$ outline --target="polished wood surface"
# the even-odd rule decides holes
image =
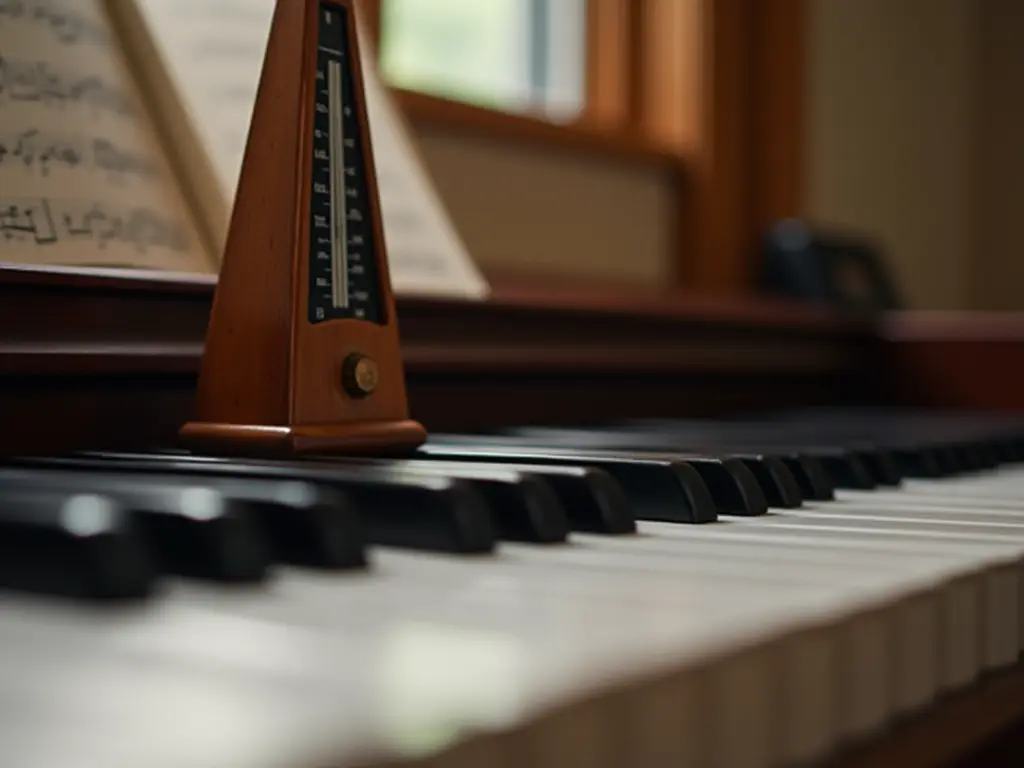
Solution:
[[[988,410],[1024,411],[1024,313],[903,312],[889,316],[880,327],[887,351],[883,369],[888,379],[885,386],[896,401],[938,408],[984,408]]]
[[[419,444],[427,437],[423,428],[409,419],[396,316],[389,276],[355,27],[350,25],[347,55],[356,91],[351,98],[360,126],[369,197],[364,207],[372,224],[383,318],[380,324],[353,319],[338,319],[311,325],[309,318],[310,197],[312,169],[312,102],[316,87],[316,63],[320,0],[279,0],[275,12],[221,270],[214,296],[199,377],[195,418],[181,429],[184,444],[208,452],[273,454],[402,450]],[[343,365],[354,354],[374,360],[380,377],[375,390],[357,397],[343,387]],[[352,10],[354,0],[330,0],[335,5]]]

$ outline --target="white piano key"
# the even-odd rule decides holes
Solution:
[[[1024,589],[1020,588],[1024,580],[1024,560],[1020,556],[1024,539],[1012,529],[973,528],[966,525],[953,526],[918,520],[872,520],[859,518],[855,515],[840,517],[819,517],[812,513],[795,515],[781,513],[775,516],[764,518],[750,524],[750,528],[769,527],[786,530],[811,529],[815,531],[852,536],[875,536],[912,541],[914,546],[945,542],[956,547],[979,545],[1003,546],[1010,545],[1017,547],[1017,560],[1013,572],[1003,570],[986,592],[986,609],[993,622],[985,624],[990,630],[984,647],[987,652],[986,663],[993,667],[1002,667],[1014,663],[1024,648]]]

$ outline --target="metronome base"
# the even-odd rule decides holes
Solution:
[[[185,447],[197,453],[224,456],[282,458],[316,454],[323,455],[355,456],[360,455],[382,456],[406,453],[423,444],[427,438],[426,429],[413,419],[392,421],[360,422],[332,425],[270,426],[198,422],[189,422],[180,430],[179,439]]]

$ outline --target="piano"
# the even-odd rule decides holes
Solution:
[[[203,460],[181,452],[176,432],[190,417],[213,283],[180,277],[7,268],[0,272],[3,558],[0,750],[4,766],[82,765],[269,766],[584,764],[591,765],[994,764],[1018,756],[1024,695],[1021,557],[1024,552],[1024,422],[1017,414],[1021,328],[1012,318],[899,316],[869,322],[763,302],[627,299],[509,287],[486,303],[398,300],[410,409],[431,435],[414,458],[278,461]]]
[[[400,299],[401,344],[374,328],[381,375],[400,357],[410,416],[428,429],[426,441],[398,451],[265,457],[190,449],[179,440],[181,425],[213,423],[196,406],[230,296],[248,273],[283,307],[322,327],[274,334],[278,341],[365,332],[335,293],[295,304],[289,246],[260,254],[260,242],[287,243],[309,212],[280,184],[260,189],[258,163],[235,211],[292,200],[287,236],[262,238],[269,219],[253,216],[228,244],[220,280],[105,270],[0,267],[0,764],[7,768],[170,766],[177,768],[330,768],[549,766],[1019,765],[1024,739],[1024,392],[1020,364],[1024,326],[1012,318],[862,317],[759,300],[734,302],[501,286],[487,303]],[[268,152],[296,139],[279,106],[301,93],[268,64],[279,97]],[[299,16],[288,17],[267,61],[298,46]],[[363,298],[365,315],[394,320],[386,290],[381,307]],[[369,397],[378,381],[355,373],[355,384]],[[262,139],[258,105],[249,146]],[[344,265],[335,237],[327,264]]]

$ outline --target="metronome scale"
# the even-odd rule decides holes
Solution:
[[[394,302],[390,281],[365,99],[353,0],[278,0],[273,21],[208,330],[198,389],[196,420],[182,427],[183,444],[196,451],[237,455],[287,455],[307,453],[384,453],[414,448],[426,439],[424,427],[409,419]]]
[[[346,10],[323,4],[318,25],[317,80],[312,145],[313,149],[310,198],[310,322],[317,323],[343,317],[352,317],[378,323],[382,321],[378,276],[374,257],[376,242],[367,210],[370,195],[366,181],[366,168],[362,150],[362,127],[351,102],[354,89],[352,68],[345,63],[349,22]]]

